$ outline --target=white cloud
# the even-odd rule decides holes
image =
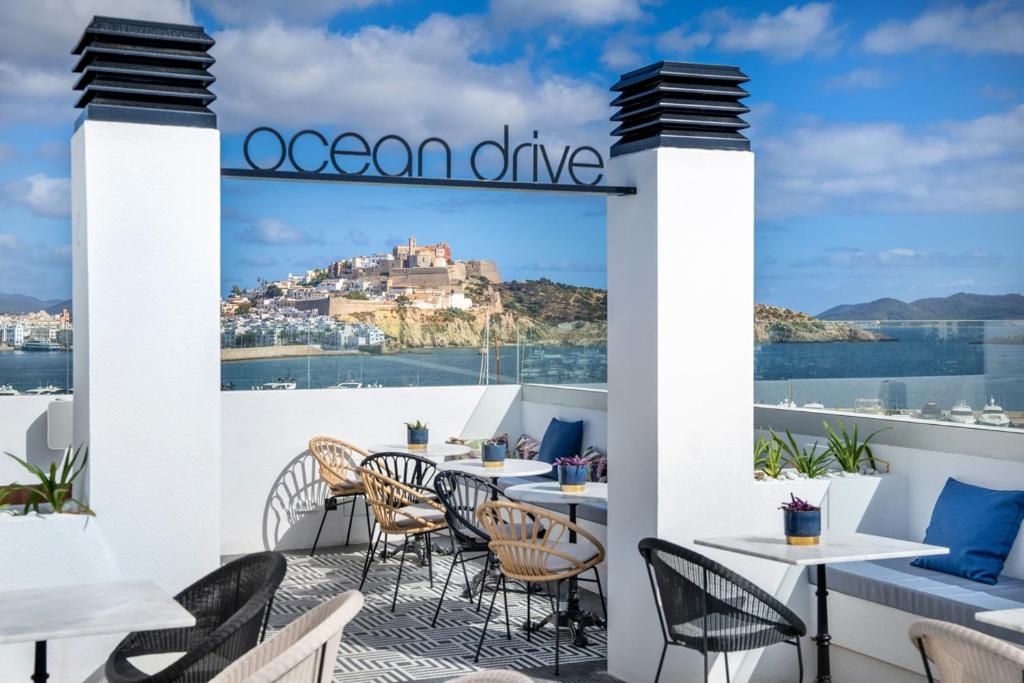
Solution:
[[[283,2],[279,0],[197,0],[197,4],[209,10],[217,19],[226,24],[261,24],[275,18],[291,23],[316,23],[345,12],[356,11],[383,4],[390,4],[392,0],[294,0]]]
[[[892,81],[892,77],[880,69],[872,68],[857,68],[830,78],[825,82],[828,87],[845,90],[873,89],[883,87]]]
[[[914,131],[896,123],[836,124],[811,124],[777,137],[766,138],[757,146],[760,153],[758,202],[759,214],[766,219],[839,210],[934,211],[977,212],[1024,209],[1024,130],[1024,104],[1005,113],[985,116],[963,122],[949,122]]]
[[[656,44],[659,51],[675,56],[687,56],[699,48],[707,47],[710,43],[712,38],[710,33],[700,30],[689,32],[682,26],[659,34],[656,39]]]
[[[643,65],[643,57],[640,51],[647,41],[636,34],[627,34],[614,35],[606,41],[601,57],[601,62],[611,69],[622,69],[637,68]]]
[[[809,54],[832,54],[837,47],[839,30],[833,23],[832,15],[833,7],[832,3],[809,3],[802,5],[794,5],[787,7],[778,14],[763,13],[751,20],[736,17],[726,10],[712,13],[711,18],[725,26],[717,41],[719,47],[726,50],[760,52],[775,58],[785,60],[796,59]]]
[[[242,230],[239,236],[242,241],[259,244],[270,245],[301,245],[314,243],[318,241],[310,237],[304,230],[289,225],[275,218],[264,218]]]
[[[525,28],[559,20],[586,27],[605,26],[622,22],[642,19],[645,15],[638,0],[491,0],[490,11],[496,22],[507,27]]]
[[[141,19],[185,23],[192,21],[188,0],[15,0],[4,4],[3,20],[0,27],[0,122],[39,120],[64,121],[74,117],[73,103],[76,97],[71,88],[76,77],[71,71],[75,58],[69,53],[94,15],[125,16]]]
[[[373,134],[396,133],[416,139],[439,134],[455,145],[500,135],[502,124],[509,123],[513,135],[525,136],[535,127],[549,141],[567,138],[580,145],[580,129],[591,126],[595,139],[605,140],[609,110],[604,86],[555,74],[536,77],[525,62],[485,63],[474,59],[491,45],[485,25],[479,18],[433,15],[411,30],[367,26],[352,34],[333,33],[321,28],[296,28],[273,23],[257,28],[230,28],[216,35],[217,81],[214,85],[222,130],[239,131],[258,125],[296,126],[321,125]]]
[[[883,54],[896,54],[924,47],[941,47],[967,53],[996,52],[1016,54],[1024,54],[1024,5],[1006,0],[994,0],[972,7],[957,5],[929,9],[911,21],[890,21],[869,32],[864,39],[864,46],[868,51]]]
[[[4,193],[9,201],[27,208],[38,216],[63,218],[70,215],[70,184],[68,178],[56,178],[40,173],[28,177],[24,179],[8,182],[4,187]]]

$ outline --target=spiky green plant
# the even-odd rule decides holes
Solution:
[[[871,439],[881,432],[892,427],[887,427],[876,431],[868,436],[862,441],[858,439],[858,425],[855,423],[851,435],[842,420],[837,420],[840,428],[838,434],[827,421],[823,422],[828,438],[828,452],[839,466],[847,473],[859,473],[862,463],[867,462],[871,469],[877,471],[877,464],[869,443]]]
[[[427,424],[418,420],[414,422],[406,422],[405,424],[408,429],[420,430],[427,429]]]
[[[65,512],[65,506],[72,502],[77,508],[77,512],[95,516],[94,512],[81,500],[71,497],[72,482],[83,472],[88,460],[88,448],[83,445],[75,449],[67,447],[60,461],[53,461],[46,471],[8,452],[7,455],[38,479],[38,485],[15,484],[0,489],[0,500],[4,499],[9,493],[21,491],[29,494],[21,514],[26,514],[31,510],[39,513],[39,504],[48,504],[55,514]]]
[[[771,434],[773,439],[785,454],[788,461],[796,470],[810,478],[817,478],[825,475],[828,471],[833,459],[827,450],[820,453],[817,452],[819,444],[816,440],[809,451],[799,446],[790,431],[786,430],[786,440],[781,437],[772,430]]]
[[[775,439],[767,437],[763,434],[759,434],[754,446],[754,462],[755,470],[761,470],[767,477],[776,478],[780,475],[785,463],[782,450]]]

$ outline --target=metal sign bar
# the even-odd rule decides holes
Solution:
[[[294,181],[355,183],[460,189],[545,192],[554,193],[604,195],[636,195],[636,188],[632,186],[580,185],[545,183],[531,183],[504,181],[388,176],[325,173],[290,171],[279,171],[233,168],[221,168],[222,178]]]

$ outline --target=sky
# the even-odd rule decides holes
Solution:
[[[393,132],[413,142],[435,135],[448,139],[458,160],[479,140],[498,138],[507,123],[513,139],[526,140],[534,129],[548,145],[592,145],[608,157],[612,86],[621,73],[663,59],[738,65],[749,77],[749,134],[756,157],[756,301],[817,313],[835,305],[889,296],[909,300],[964,291],[993,294],[1024,291],[1024,3],[999,0],[976,3],[946,2],[740,3],[625,0],[506,0],[443,2],[412,0],[194,0],[5,0],[0,14],[0,290],[50,298],[70,297],[69,142],[75,118],[71,48],[93,14],[203,24],[215,40],[214,85],[224,167],[242,167],[242,140],[249,129],[267,124],[290,134],[303,128],[360,132],[372,140]],[[505,279],[545,278],[589,286],[605,286],[605,201],[598,197],[227,181],[223,185],[222,290],[305,271],[345,256],[384,250],[414,234],[421,243],[448,240],[456,258],[495,258]],[[456,177],[470,172],[456,163]]]

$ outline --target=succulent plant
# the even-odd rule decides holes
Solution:
[[[785,460],[783,456],[783,451],[776,439],[766,436],[762,433],[758,436],[754,446],[754,469],[764,472],[767,477],[776,478],[780,475],[785,464]]]
[[[586,466],[589,464],[586,459],[578,455],[574,455],[574,456],[559,458],[555,460],[554,464],[557,466]]]
[[[815,442],[809,450],[799,447],[795,438],[790,431],[786,430],[786,440],[771,431],[772,438],[785,453],[789,464],[793,466],[796,470],[810,478],[815,478],[823,476],[829,471],[829,467],[833,461],[833,457],[828,450],[818,453],[819,444]]]
[[[847,473],[859,473],[861,465],[866,462],[871,469],[877,471],[877,464],[869,443],[871,439],[879,433],[891,427],[881,429],[869,435],[861,442],[858,437],[858,426],[854,424],[852,434],[848,432],[846,427],[842,420],[838,420],[839,430],[838,434],[826,420],[823,424],[827,434],[829,443],[827,451],[841,468]]]
[[[820,507],[809,503],[802,499],[796,497],[791,492],[790,497],[790,501],[785,501],[780,505],[780,509],[791,512],[809,512],[820,511]]]
[[[427,424],[418,420],[414,422],[406,422],[405,424],[409,429],[420,430],[427,429]]]

